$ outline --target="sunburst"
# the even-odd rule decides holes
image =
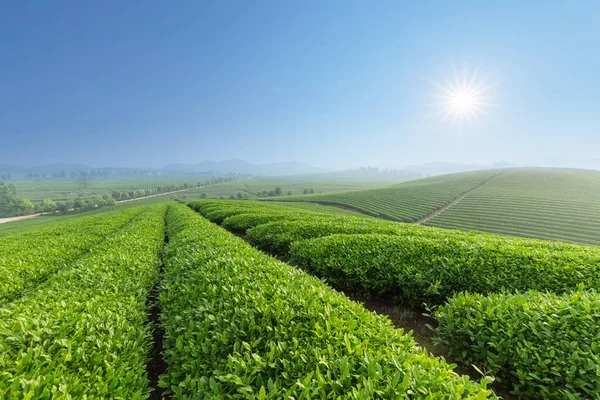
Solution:
[[[490,78],[483,79],[479,77],[479,67],[470,73],[469,67],[465,67],[460,74],[454,67],[452,78],[444,78],[444,84],[433,83],[439,92],[433,96],[437,99],[434,105],[439,109],[436,114],[441,116],[442,121],[450,121],[452,125],[458,123],[461,127],[466,124],[470,125],[475,121],[481,122],[483,116],[490,116],[488,110],[496,105],[492,103],[492,98],[491,89],[497,85],[490,82]]]

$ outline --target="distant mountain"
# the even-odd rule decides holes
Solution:
[[[325,172],[328,170],[297,162],[286,162],[262,164],[254,164],[247,161],[236,159],[231,160],[217,161],[207,160],[194,164],[170,164],[163,168],[163,171],[173,173],[204,173],[208,172],[219,173],[241,173],[257,175],[290,175],[305,174],[321,172]]]
[[[517,167],[517,165],[502,161],[487,165],[481,164],[465,164],[445,162],[431,162],[420,165],[416,165],[404,167],[403,170],[415,173],[419,173],[424,176],[432,176],[463,172],[488,169],[501,168],[510,168]]]

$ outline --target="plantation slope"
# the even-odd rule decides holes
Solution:
[[[436,212],[466,193],[477,188],[505,171],[503,170],[488,170],[446,175],[398,184],[384,188],[323,195],[296,197],[289,199],[295,201],[306,201],[323,204],[334,205],[359,211],[365,214],[396,221],[411,222],[416,222],[427,216]]]
[[[475,230],[514,236],[546,239],[585,244],[600,245],[600,172],[570,169],[528,169],[510,170],[477,189],[467,193],[460,202],[426,222],[425,225],[452,229]]]

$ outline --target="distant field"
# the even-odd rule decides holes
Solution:
[[[505,170],[492,170],[445,175],[369,190],[320,195],[296,196],[284,200],[303,201],[334,205],[358,211],[370,215],[391,220],[421,223],[425,225],[454,229],[475,230],[514,236],[537,238],[585,244],[600,245],[600,171],[569,169],[533,168],[520,168]]]
[[[346,179],[338,179],[334,176],[328,177],[307,176],[305,177],[256,177],[236,182],[227,183],[204,188],[199,188],[187,191],[185,195],[189,198],[198,198],[204,193],[210,198],[218,198],[222,197],[227,199],[231,196],[236,196],[239,192],[246,196],[250,199],[259,198],[259,192],[276,190],[275,188],[280,187],[282,191],[283,197],[287,197],[290,190],[296,195],[302,195],[304,189],[312,190],[316,193],[326,193],[348,191],[354,191],[380,187],[391,184],[389,180],[375,180],[355,178],[354,180],[350,178]]]
[[[292,201],[305,201],[347,207],[374,216],[398,221],[415,222],[432,212],[441,208],[462,194],[482,184],[502,172],[502,170],[489,170],[447,175],[412,181],[377,189],[322,195],[314,195],[303,197],[294,197]]]
[[[425,225],[455,229],[476,230],[516,236],[549,239],[578,243],[600,245],[600,172],[583,170],[533,169],[510,170],[490,181],[481,187],[466,194],[460,202],[425,223]]]
[[[19,198],[25,198],[38,203],[44,199],[50,199],[56,201],[62,201],[79,197],[85,198],[97,194],[113,193],[111,191],[123,191],[152,190],[158,187],[167,187],[173,185],[181,185],[185,184],[192,185],[205,181],[211,177],[204,175],[197,176],[133,177],[121,177],[99,178],[91,179],[86,187],[83,187],[79,181],[67,179],[41,179],[39,180],[27,179],[12,180],[6,183],[14,184],[17,189],[17,194]]]

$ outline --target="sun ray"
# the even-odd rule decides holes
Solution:
[[[462,127],[465,123],[470,125],[474,122],[482,123],[482,117],[487,117],[491,115],[486,111],[495,105],[493,102],[493,97],[490,93],[492,89],[496,86],[496,83],[490,81],[489,77],[481,78],[481,64],[472,69],[466,64],[460,72],[456,66],[452,64],[450,78],[444,77],[443,84],[436,82],[432,82],[433,86],[439,91],[433,96],[436,101],[435,106],[443,108],[436,114],[441,115],[441,121],[449,121],[453,125],[457,123]]]

